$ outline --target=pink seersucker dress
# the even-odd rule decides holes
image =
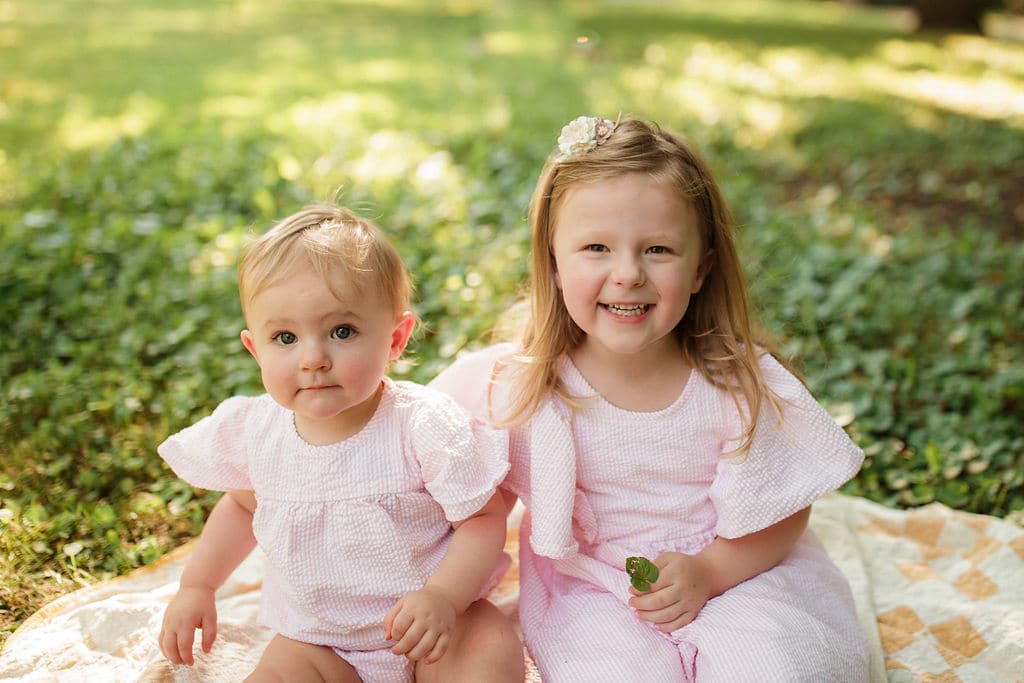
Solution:
[[[549,398],[531,419],[510,431],[511,469],[504,486],[522,499],[526,508],[520,539],[520,617],[526,643],[546,683],[649,681],[866,681],[869,648],[857,620],[848,583],[809,529],[782,563],[710,600],[692,623],[667,635],[640,620],[627,604],[629,583],[624,558],[639,554],[653,559],[666,550],[694,555],[717,536],[733,538],[756,532],[798,511],[856,475],[864,455],[794,376],[766,354],[760,363],[768,383],[783,400],[783,426],[770,406],[763,407],[752,446],[744,456],[726,457],[740,432],[739,414],[730,397],[694,371],[674,404],[655,412],[633,412],[616,407],[599,396],[568,358],[561,363],[561,375],[573,396],[590,397],[577,415],[560,401]],[[495,361],[514,350],[506,344],[463,356],[432,383],[483,418],[500,413],[511,386],[500,372],[491,386]]]

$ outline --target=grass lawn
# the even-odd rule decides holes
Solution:
[[[741,225],[741,246],[764,323],[796,359],[812,389],[869,455],[863,469],[846,491],[899,507],[938,501],[967,510],[1012,517],[1024,509],[1024,186],[1024,45],[976,36],[910,33],[900,13],[818,0],[540,2],[284,0],[106,0],[95,2],[0,0],[0,348],[0,645],[25,617],[54,596],[151,562],[197,532],[216,495],[181,484],[156,456],[155,445],[232,394],[259,392],[258,372],[236,337],[242,325],[233,268],[242,241],[310,201],[337,197],[392,232],[418,282],[417,311],[427,323],[399,376],[426,381],[487,331],[526,278],[526,207],[534,180],[563,123],[579,115],[629,113],[657,121],[697,141],[718,174]]]

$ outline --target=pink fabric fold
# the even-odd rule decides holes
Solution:
[[[547,399],[533,419],[530,440],[530,451],[537,456],[531,463],[530,473],[532,530],[529,544],[536,554],[556,559],[564,559],[577,555],[579,547],[572,534],[572,521],[576,498],[576,456],[570,418],[554,399]]]

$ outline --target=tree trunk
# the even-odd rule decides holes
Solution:
[[[914,7],[918,16],[920,29],[959,29],[982,33],[981,21],[986,5],[985,0],[914,0]]]

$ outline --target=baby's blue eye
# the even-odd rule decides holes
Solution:
[[[272,337],[277,343],[284,345],[289,345],[294,344],[297,340],[297,336],[290,332],[284,331],[286,332],[280,332],[276,334]]]
[[[351,327],[347,325],[341,325],[334,328],[331,333],[332,338],[340,340],[346,340],[355,334],[355,330]]]
[[[601,252],[608,250],[604,245],[600,244],[589,244],[584,247],[584,251]]]

